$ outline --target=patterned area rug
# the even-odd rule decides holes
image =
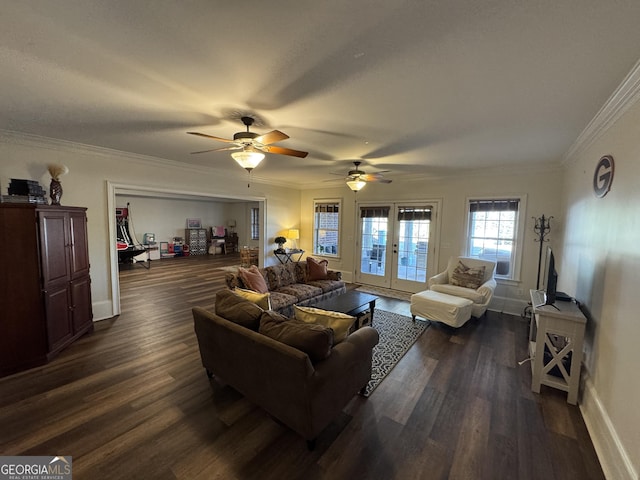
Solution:
[[[380,338],[379,343],[373,349],[372,377],[367,386],[364,395],[367,398],[395,366],[425,330],[429,327],[430,323],[419,320],[413,322],[411,318],[394,313],[375,309],[373,326],[378,331]]]
[[[366,293],[398,299],[403,300],[409,301],[412,293],[389,289],[385,288],[366,285],[361,285],[356,288],[356,290]]]

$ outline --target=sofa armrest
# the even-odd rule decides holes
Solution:
[[[497,283],[495,279],[491,278],[483,284],[477,289],[477,292],[482,295],[483,299],[483,304],[487,304],[491,299],[495,290]]]
[[[351,334],[342,342],[334,346],[331,354],[327,359],[314,364],[316,377],[322,384],[324,380],[334,377],[343,375],[350,365],[361,362],[365,360],[370,362],[373,348],[379,341],[379,334],[373,327],[366,326],[357,330]]]
[[[338,281],[342,280],[342,272],[340,271],[328,270],[327,273],[327,279],[332,280]]]
[[[447,284],[448,282],[448,275],[447,271],[444,271],[434,276],[429,278],[428,282],[428,286],[430,289],[432,285],[439,284]]]

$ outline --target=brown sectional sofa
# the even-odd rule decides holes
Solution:
[[[312,306],[321,301],[346,293],[345,283],[341,279],[341,272],[328,270],[326,279],[318,280],[308,280],[309,276],[306,261],[269,266],[259,269],[266,282],[270,295],[271,309],[289,317],[293,316],[293,305],[306,306]],[[228,272],[225,277],[227,286],[232,290],[236,287],[249,288],[236,273]]]
[[[366,386],[371,376],[372,360],[372,350],[379,338],[376,330],[370,327],[363,327],[355,331],[339,344],[333,346],[326,358],[313,362],[306,352],[258,332],[265,319],[279,314],[272,312],[266,312],[250,302],[225,289],[216,295],[216,311],[224,314],[227,318],[199,307],[193,308],[194,326],[199,346],[202,363],[210,377],[214,376],[228,384],[279,421],[305,438],[310,449],[314,448],[316,438],[342,410],[355,394]]]

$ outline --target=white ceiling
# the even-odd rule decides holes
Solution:
[[[640,58],[640,2],[636,0],[323,0],[258,1],[164,0],[1,0],[0,29],[0,129],[27,133],[246,174],[224,151],[193,156],[190,152],[225,146],[215,141],[185,134],[191,130],[227,138],[244,129],[238,116],[248,113],[259,118],[252,130],[261,133],[277,128],[292,137],[277,145],[311,152],[306,159],[269,154],[253,175],[264,180],[310,185],[329,179],[343,181],[331,173],[349,171],[353,159],[364,159],[364,171],[390,170],[386,177],[398,182],[409,176],[453,173],[459,168],[515,167],[558,162]]]

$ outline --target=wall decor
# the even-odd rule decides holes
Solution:
[[[614,161],[612,155],[606,155],[601,158],[596,166],[593,179],[593,187],[596,197],[601,198],[605,196],[610,191],[614,174]]]
[[[187,228],[190,229],[197,229],[201,228],[201,219],[197,218],[188,218],[187,221]]]

